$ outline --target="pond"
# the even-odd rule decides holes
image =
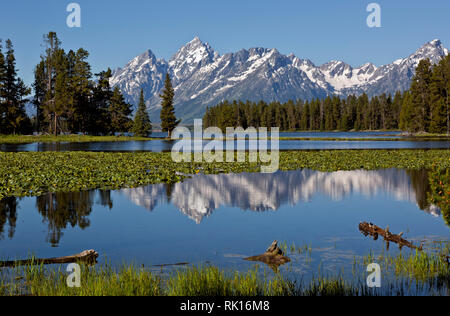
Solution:
[[[429,174],[426,170],[414,171],[395,169],[368,171],[361,170],[326,173],[306,169],[272,174],[245,173],[240,174],[198,175],[176,184],[158,184],[138,188],[113,191],[91,191],[47,194],[39,197],[7,198],[0,202],[0,259],[18,259],[34,254],[39,257],[55,257],[78,253],[87,249],[95,249],[100,255],[99,262],[109,261],[114,265],[129,263],[150,266],[179,263],[200,264],[212,263],[221,267],[246,271],[255,265],[242,258],[263,253],[273,240],[313,248],[307,263],[301,255],[291,255],[292,263],[281,268],[306,278],[321,265],[323,271],[350,270],[354,258],[366,255],[372,250],[377,252],[386,251],[383,240],[375,241],[361,234],[357,225],[365,220],[384,228],[389,225],[391,232],[405,232],[404,237],[417,245],[435,240],[449,240],[450,232],[438,207],[428,202],[429,186]],[[395,254],[400,250],[392,244],[388,252]]]

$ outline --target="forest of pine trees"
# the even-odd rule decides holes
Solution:
[[[35,79],[33,85],[34,96],[31,100],[26,98],[32,92],[17,75],[13,46],[10,40],[6,41],[5,52],[0,44],[0,134],[28,134],[34,132],[47,133],[56,135],[62,133],[83,133],[95,135],[105,135],[117,132],[128,132],[132,125],[130,117],[133,107],[125,101],[122,94],[118,88],[112,90],[109,83],[112,73],[110,69],[96,74],[94,79],[88,59],[89,53],[81,48],[76,51],[71,50],[67,52],[61,48],[61,42],[53,31],[44,36],[44,44],[45,50],[41,56],[41,60],[34,70]],[[25,105],[30,101],[36,108],[36,115],[30,119],[25,112]]]
[[[129,117],[132,112],[132,106],[125,102],[119,89],[112,90],[109,83],[112,73],[110,69],[94,75],[97,80],[93,80],[90,64],[86,61],[90,54],[81,48],[76,51],[65,52],[61,47],[61,42],[53,31],[44,36],[45,51],[41,57],[41,62],[35,67],[35,80],[33,86],[35,93],[33,101],[37,113],[34,124],[36,131],[54,134],[65,133],[85,133],[93,135],[104,135],[116,132],[129,132],[132,122]]]
[[[384,94],[370,98],[365,94],[358,97],[350,96],[343,98],[336,96],[329,96],[324,99],[314,99],[310,101],[297,100],[284,103],[277,102],[225,101],[216,106],[207,109],[203,119],[203,123],[205,127],[216,126],[223,130],[227,127],[278,127],[282,130],[289,131],[300,130],[304,131],[395,130],[399,129],[411,132],[449,133],[449,99],[448,95],[450,87],[450,55],[446,55],[439,64],[432,66],[429,60],[423,60],[419,64],[410,89],[404,93],[398,92],[393,96]]]

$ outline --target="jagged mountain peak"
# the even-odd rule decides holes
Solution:
[[[365,64],[359,67],[358,70],[358,75],[366,74],[370,74],[374,73],[377,69],[377,68],[374,64],[370,63],[365,63]]]
[[[183,46],[173,55],[169,61],[169,63],[175,62],[179,59],[194,58],[193,62],[194,61],[199,61],[207,55],[214,55],[214,51],[209,44],[201,41],[199,37],[196,36],[194,39],[187,43]]]
[[[416,68],[420,60],[428,58],[433,64],[439,62],[442,57],[448,54],[448,50],[444,47],[439,39],[435,39],[426,43],[417,50],[411,55],[407,58],[402,61],[402,64],[406,64],[412,66]]]
[[[188,76],[200,68],[215,61],[219,56],[211,47],[208,43],[203,43],[197,35],[195,38],[180,48],[176,54],[172,56],[172,57],[168,63],[175,81],[179,81]]]
[[[353,69],[351,66],[342,61],[340,61],[334,60],[330,62],[322,65],[320,68],[325,74],[330,76],[331,77],[346,75],[349,76]]]

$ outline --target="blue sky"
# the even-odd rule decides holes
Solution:
[[[91,53],[90,60],[94,72],[110,67],[115,68],[123,65],[138,54],[150,49],[159,57],[168,59],[185,43],[198,36],[221,54],[257,46],[276,49],[285,54],[293,53],[301,58],[308,58],[318,65],[331,60],[342,60],[354,66],[372,62],[378,65],[389,63],[398,58],[407,56],[425,43],[437,37],[450,49],[450,0],[419,1],[415,0],[327,0],[306,1],[300,0],[229,0],[225,1],[185,0],[160,1],[142,0],[115,1],[107,0],[21,0],[17,1],[2,1],[0,12],[0,39],[11,38],[15,47],[20,74],[28,84],[33,80],[32,69],[40,59],[42,36],[50,30],[57,32],[67,50],[83,47]],[[73,1],[79,3],[82,11],[82,28],[68,28],[66,24],[66,6]],[[369,28],[366,24],[366,6],[373,1],[379,3],[382,10],[382,28]]]

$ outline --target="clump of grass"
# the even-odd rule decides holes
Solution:
[[[33,266],[17,267],[13,271],[6,279],[2,278],[0,286],[3,290],[2,295],[22,295],[45,296],[151,296],[158,296],[163,294],[161,288],[161,280],[159,276],[153,274],[149,271],[138,269],[134,266],[123,266],[117,270],[112,269],[109,265],[105,265],[98,267],[90,267],[85,265],[81,265],[81,287],[77,288],[72,288],[68,287],[66,282],[68,273],[60,268],[54,269],[48,269],[42,266]]]
[[[441,242],[439,248],[432,251],[422,251],[416,250],[405,253],[400,252],[396,255],[385,254],[383,253],[377,256],[371,253],[361,259],[364,265],[375,262],[379,263],[383,271],[390,272],[396,279],[404,278],[415,281],[420,285],[426,285],[430,287],[443,288],[450,288],[450,269],[448,262],[448,258],[450,251],[450,244],[447,242]],[[354,266],[359,264],[355,258]]]
[[[287,295],[290,291],[289,283],[278,276],[274,279],[260,278],[256,269],[245,273],[233,272],[235,273],[228,273],[216,267],[204,266],[199,268],[195,267],[183,271],[179,271],[168,279],[167,284],[167,294],[173,296],[272,296]]]

